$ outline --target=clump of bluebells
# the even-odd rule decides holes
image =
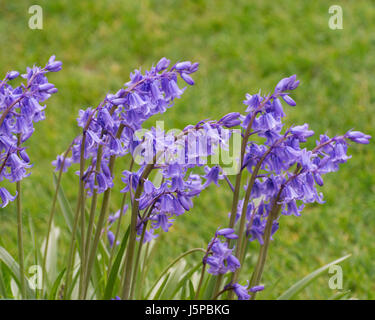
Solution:
[[[258,291],[270,239],[279,227],[280,215],[291,215],[300,216],[305,204],[314,202],[323,203],[323,195],[317,188],[323,185],[323,176],[327,173],[339,170],[339,164],[344,163],[351,157],[346,154],[350,142],[368,144],[371,137],[358,131],[349,131],[342,135],[335,136],[331,138],[324,134],[319,136],[313,149],[309,150],[302,144],[315,134],[306,124],[284,128],[282,121],[285,115],[281,101],[292,107],[297,106],[290,93],[298,87],[299,82],[294,75],[280,81],[271,94],[262,96],[258,94],[251,95],[247,93],[245,102],[246,108],[245,113],[238,116],[243,138],[240,161],[240,169],[236,177],[236,183],[233,194],[233,203],[228,230],[237,236],[235,256],[239,261],[234,271],[224,258],[227,253],[222,249],[219,254],[222,259],[217,259],[218,254],[209,245],[207,251],[215,259],[205,259],[202,263],[207,263],[210,267],[207,272],[214,274],[230,272],[230,282],[226,287],[237,295],[239,299],[250,298],[252,292]],[[246,244],[248,242],[258,241],[261,245],[258,262],[246,289],[237,283],[241,269],[240,265],[244,263]],[[246,175],[245,171],[250,178],[243,184],[244,192],[244,197],[240,199],[241,174]],[[252,135],[258,136],[262,142],[249,141]]]
[[[11,86],[11,81],[17,79],[21,74],[17,71],[10,71],[0,83],[0,181],[8,180],[12,183],[17,182],[30,175],[29,170],[32,166],[24,144],[32,135],[34,131],[34,123],[38,122],[45,119],[45,111],[46,105],[42,104],[52,96],[58,90],[53,84],[48,82],[46,75],[50,72],[56,72],[61,70],[62,63],[59,61],[55,61],[55,56],[52,56],[44,68],[36,66],[31,68],[27,68],[26,73],[20,76],[26,81],[15,87]],[[10,201],[15,201],[17,194],[14,196],[4,187],[0,187],[1,207],[5,207]]]
[[[146,259],[149,246],[163,232],[168,232],[179,217],[189,211],[194,215],[193,202],[205,189],[226,184],[233,198],[227,222],[227,209],[222,212],[223,222],[228,226],[217,229],[203,253],[200,278],[194,296],[199,299],[206,272],[215,278],[216,283],[210,298],[226,297],[231,299],[235,296],[242,300],[254,299],[257,292],[264,289],[261,280],[270,241],[278,229],[281,216],[290,215],[300,216],[305,204],[316,202],[323,203],[323,197],[318,187],[323,186],[323,176],[327,173],[337,171],[340,164],[348,160],[347,150],[350,143],[368,144],[371,137],[358,131],[351,131],[332,137],[320,134],[313,149],[309,150],[304,144],[315,134],[306,124],[285,127],[282,121],[285,116],[283,104],[293,107],[297,105],[290,95],[300,85],[295,75],[281,80],[270,95],[247,94],[241,112],[232,112],[216,120],[205,119],[179,130],[166,131],[158,125],[145,131],[144,122],[157,114],[165,113],[184,92],[188,86],[194,85],[193,75],[198,69],[198,64],[187,61],[172,64],[167,58],[163,58],[148,71],[135,70],[123,87],[113,94],[108,93],[99,104],[79,111],[77,124],[83,131],[53,163],[58,174],[55,194],[51,210],[45,252],[46,256],[57,197],[60,189],[62,173],[77,163],[78,193],[71,230],[70,246],[61,294],[64,299],[72,298],[72,288],[77,288],[77,298],[84,299],[92,296],[95,266],[105,239],[108,253],[104,272],[107,285],[104,296],[97,293],[95,297],[130,299],[139,297],[139,270],[145,276],[141,263],[142,251]],[[46,67],[29,69],[26,74],[27,84],[13,89],[8,82],[18,76],[17,72],[9,72],[0,87],[1,102],[0,141],[2,165],[0,176],[14,182],[26,176],[31,163],[22,144],[32,135],[34,122],[44,119],[44,106],[39,105],[58,90],[46,80],[46,73],[61,70],[61,63],[51,57]],[[230,150],[231,139],[240,138],[240,149],[236,155],[236,172],[230,173],[218,159],[221,150]],[[260,244],[259,257],[251,276],[243,266],[247,250],[252,247],[247,244],[256,241]],[[115,205],[119,211],[110,213],[111,192],[121,192],[122,202]],[[2,206],[15,199],[5,188],[0,188]],[[121,182],[115,183],[115,162],[122,170]],[[74,269],[77,246],[80,266],[78,272]],[[116,287],[112,282],[118,272]],[[116,159],[128,158],[128,162]],[[80,279],[74,282],[74,274]]]

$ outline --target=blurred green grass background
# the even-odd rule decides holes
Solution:
[[[34,63],[44,65],[50,55],[54,54],[64,63],[62,71],[48,77],[58,88],[60,92],[48,101],[47,120],[36,125],[36,130],[29,144],[29,154],[34,164],[31,176],[24,181],[24,214],[32,216],[40,240],[44,235],[53,190],[51,161],[64,150],[71,140],[79,133],[75,119],[80,108],[96,105],[107,93],[116,91],[126,82],[131,71],[140,66],[145,70],[164,56],[172,60],[193,60],[201,63],[199,72],[195,75],[196,85],[188,90],[165,115],[154,118],[148,124],[153,125],[155,120],[164,119],[167,128],[180,128],[204,118],[216,119],[228,112],[245,110],[242,103],[245,93],[272,90],[280,78],[296,73],[302,83],[293,96],[297,103],[297,108],[287,108],[287,125],[308,123],[316,133],[339,134],[353,127],[375,137],[375,77],[375,5],[373,1],[294,1],[246,0],[232,1],[174,0],[150,1],[110,0],[82,1],[2,0],[0,6],[0,75],[10,70],[23,70]],[[307,206],[301,217],[282,217],[279,230],[271,247],[263,281],[269,287],[276,283],[275,288],[258,297],[273,298],[312,270],[350,252],[354,255],[343,265],[344,289],[351,290],[354,297],[365,299],[375,299],[375,245],[374,241],[375,177],[375,151],[373,142],[367,146],[355,146],[349,150],[353,157],[339,172],[326,177],[324,188],[326,204]],[[231,196],[224,185],[219,188],[212,187],[196,200],[194,209],[177,220],[171,232],[159,239],[160,251],[154,262],[156,272],[182,251],[197,246],[205,246],[219,225],[225,225],[230,208]],[[0,239],[12,253],[16,255],[16,218],[13,204],[0,211]],[[303,292],[300,298],[325,299],[334,293],[328,286],[329,273]],[[28,29],[28,7],[34,4],[42,5],[44,15],[43,30]],[[328,7],[333,4],[341,4],[343,11],[343,30],[331,30],[328,26]],[[77,182],[73,172],[64,179],[64,189],[74,205]],[[32,265],[31,240],[25,228],[27,265]],[[119,195],[115,193],[111,206],[114,211],[119,207]],[[258,247],[254,244],[250,249],[251,256],[255,259]],[[124,169],[126,161],[118,161],[118,170]],[[57,224],[63,225],[63,220],[58,212]]]

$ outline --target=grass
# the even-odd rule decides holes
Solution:
[[[51,161],[60,154],[78,132],[75,119],[80,108],[96,105],[109,92],[114,92],[127,81],[129,72],[140,65],[144,70],[164,55],[170,59],[199,61],[202,65],[196,76],[196,86],[188,90],[165,115],[151,120],[165,119],[166,128],[181,128],[200,119],[209,118],[215,119],[231,111],[241,111],[245,109],[241,102],[246,92],[269,91],[283,77],[296,73],[302,84],[294,95],[298,107],[287,109],[288,125],[308,122],[316,133],[336,134],[354,128],[375,136],[374,124],[375,86],[374,70],[375,38],[375,7],[372,1],[342,1],[344,30],[331,30],[328,26],[328,2],[323,0],[298,2],[290,0],[279,2],[259,0],[249,1],[200,0],[130,1],[111,0],[105,1],[7,1],[0,3],[0,75],[9,70],[23,70],[32,63],[44,64],[52,53],[64,62],[63,70],[49,78],[60,90],[48,103],[47,120],[38,124],[29,145],[29,154],[34,164],[31,177],[24,181],[24,215],[31,214],[39,236],[44,234],[51,198],[53,193]],[[312,270],[347,253],[354,254],[343,266],[344,276],[344,289],[350,289],[356,298],[375,299],[375,283],[374,266],[375,245],[373,240],[375,199],[375,150],[372,143],[367,147],[356,146],[351,149],[352,159],[338,172],[327,177],[324,189],[326,204],[307,207],[301,217],[283,217],[271,248],[263,280],[268,287],[277,282],[275,289],[258,297],[273,298]],[[230,207],[230,196],[224,185],[219,188],[212,188],[200,196],[191,212],[179,218],[172,231],[160,240],[161,255],[155,259],[155,270],[159,270],[181,251],[194,247],[205,246],[219,224],[224,226]],[[16,221],[15,206],[11,205],[0,211],[0,228],[1,240],[8,250],[16,254]],[[326,298],[334,294],[328,287],[328,274],[305,291],[301,298]],[[33,4],[42,5],[44,15],[43,30],[28,29],[28,8]],[[64,180],[65,191],[74,205],[77,182],[71,172]],[[30,236],[26,234],[26,265],[32,265]],[[119,195],[114,195],[111,206],[114,211],[119,207]],[[255,259],[256,245],[250,248],[250,259]],[[119,163],[118,170],[125,168],[125,163]],[[58,216],[58,224],[62,225],[62,219]]]

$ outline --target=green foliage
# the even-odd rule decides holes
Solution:
[[[316,279],[329,269],[331,266],[336,265],[350,257],[351,255],[349,254],[334,261],[316,270],[309,274],[299,281],[293,285],[276,299],[280,300],[291,300]],[[334,297],[344,297],[346,295],[340,295]],[[346,290],[345,294],[349,293]]]

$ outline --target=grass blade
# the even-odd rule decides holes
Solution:
[[[61,283],[61,281],[66,270],[67,269],[63,269],[58,276],[55,281],[51,289],[51,291],[49,295],[49,300],[55,300],[59,287]]]
[[[154,297],[153,296],[153,300],[158,300],[169,279],[170,275],[170,273],[168,273],[165,277],[165,278],[158,289]]]
[[[8,269],[9,269],[12,274],[14,280],[20,288],[20,270],[19,265],[13,258],[5,248],[1,247],[0,248],[0,262],[1,260]],[[29,300],[35,298],[34,292],[30,289],[28,285],[26,285],[26,296]],[[25,276],[25,283],[28,284],[28,280]]]
[[[118,273],[127,243],[129,236],[130,231],[130,227],[129,226],[122,240],[120,248],[118,252],[115,260],[111,269],[104,295],[103,299],[107,300],[112,298],[114,288]]]
[[[286,291],[277,298],[277,300],[291,300],[314,280],[325,272],[329,267],[337,264],[345,260],[351,256],[351,254],[348,254],[314,271],[293,285]]]

